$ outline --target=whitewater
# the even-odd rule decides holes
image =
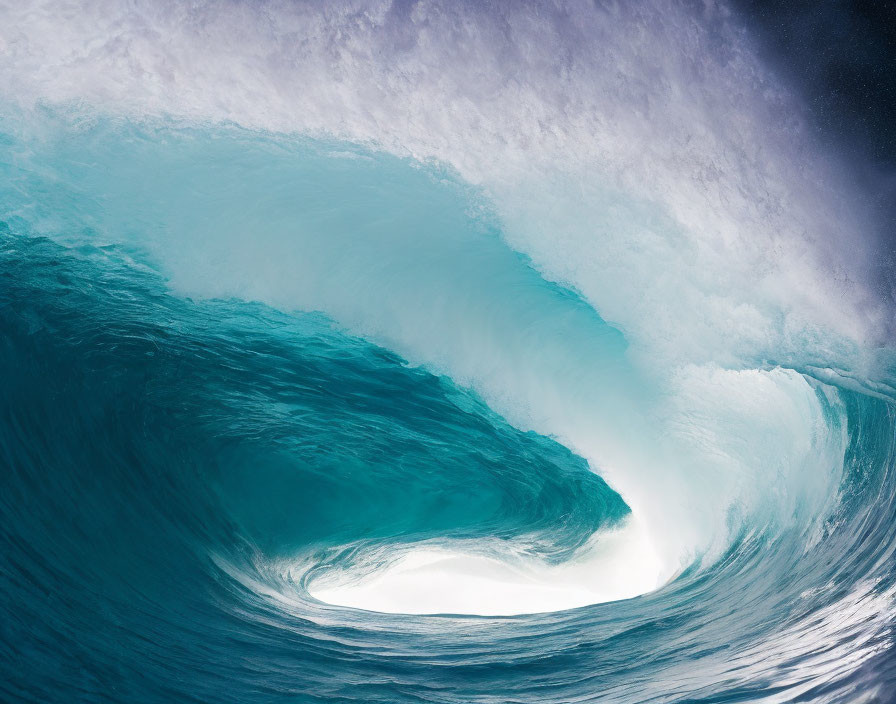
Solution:
[[[896,527],[896,367],[892,273],[884,228],[838,153],[812,130],[801,98],[763,62],[739,15],[723,3],[295,1],[0,1],[0,609],[0,698],[11,701],[573,702],[722,701],[884,702],[892,700]]]

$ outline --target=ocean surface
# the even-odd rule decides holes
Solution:
[[[801,99],[760,60],[739,16],[721,5],[680,2],[607,3],[203,2],[0,2],[0,700],[14,702],[516,702],[896,702],[896,347],[886,237],[839,153],[811,131]]]

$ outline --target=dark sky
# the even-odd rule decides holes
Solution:
[[[896,244],[896,0],[734,0],[734,7],[741,13],[757,39],[766,60],[800,93],[809,107],[820,139],[844,154],[849,165],[870,196],[881,218],[881,235],[891,244]]]

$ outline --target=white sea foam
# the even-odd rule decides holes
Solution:
[[[636,518],[630,518],[622,527],[596,534],[571,560],[555,564],[508,552],[507,548],[487,541],[476,541],[474,545],[455,544],[417,545],[391,562],[387,568],[373,571],[350,570],[332,570],[310,582],[308,589],[312,596],[326,603],[388,613],[508,615],[557,611],[633,597],[661,586],[663,581],[663,559],[657,554],[650,538]]]
[[[3,92],[21,101],[82,102],[132,116],[171,115],[200,122],[229,121],[255,128],[336,136],[454,165],[464,178],[489,190],[505,222],[508,241],[529,254],[546,274],[575,285],[612,321],[663,353],[710,359],[776,350],[791,336],[802,345],[807,327],[864,339],[874,335],[885,311],[875,308],[862,279],[868,260],[866,224],[850,207],[855,195],[812,144],[794,103],[751,54],[748,38],[730,21],[724,5],[709,3],[698,9],[660,0],[595,8],[591,3],[518,3],[493,11],[457,3],[336,2],[324,9],[304,3],[67,2],[42,0],[0,5],[6,59],[0,68]]]

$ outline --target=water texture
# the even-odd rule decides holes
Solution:
[[[44,702],[888,702],[896,689],[892,650],[896,591],[896,361],[885,237],[840,160],[808,129],[801,102],[760,62],[738,17],[724,5],[543,3],[61,2],[0,3],[0,648],[0,700]]]

